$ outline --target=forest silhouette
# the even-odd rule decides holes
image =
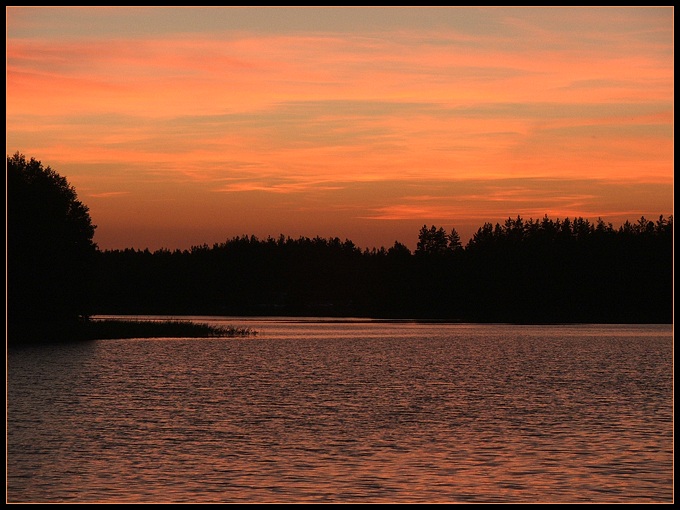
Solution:
[[[397,240],[391,248],[360,249],[350,239],[290,237],[259,239],[252,235],[238,236],[210,246],[206,244],[186,250],[100,250],[93,241],[94,229],[88,210],[67,180],[48,167],[17,153],[7,157],[7,257],[8,335],[29,329],[38,334],[56,327],[65,329],[90,315],[107,314],[328,316],[475,322],[555,323],[673,323],[673,216],[624,222],[618,229],[600,219],[594,222],[580,217],[563,219],[510,217],[502,224],[484,223],[464,246],[455,228],[422,225],[414,252]]]
[[[102,314],[175,314],[339,316],[479,322],[544,323],[567,322],[618,323],[672,323],[672,239],[673,219],[661,217],[655,222],[641,218],[635,223],[625,222],[618,230],[600,220],[594,224],[583,218],[524,220],[519,216],[502,224],[483,224],[464,248],[454,227],[448,235],[443,227],[423,226],[415,253],[397,241],[390,249],[360,249],[352,241],[335,238],[280,237],[261,240],[254,236],[238,236],[220,244],[196,246],[188,250],[110,250],[98,252],[93,291],[93,309]]]

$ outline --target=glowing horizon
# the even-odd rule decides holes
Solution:
[[[396,239],[413,249],[422,224],[456,227],[465,243],[484,222],[502,222],[509,217],[602,219],[613,224],[673,214],[674,152],[674,69],[673,8],[93,8],[7,7],[7,155],[17,151],[41,161],[69,180],[98,226],[94,239],[101,248],[180,248],[222,242],[236,235],[349,238],[361,247],[390,247]]]

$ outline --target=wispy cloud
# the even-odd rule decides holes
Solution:
[[[123,195],[128,195],[131,193],[128,191],[110,191],[108,192],[88,193],[87,195],[88,197],[101,198],[112,198],[119,197]]]

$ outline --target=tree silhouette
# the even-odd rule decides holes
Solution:
[[[461,239],[459,234],[455,228],[452,228],[452,230],[448,237],[449,247],[452,251],[459,251],[462,247]]]
[[[416,255],[441,255],[449,252],[449,236],[442,227],[437,228],[433,225],[429,229],[424,224],[419,233],[418,241],[416,251]]]
[[[7,156],[7,303],[9,340],[16,342],[33,337],[47,336],[53,338],[67,333],[79,317],[88,313],[87,287],[89,274],[98,247],[92,242],[96,226],[92,224],[88,208],[78,200],[76,192],[66,179],[34,158],[28,159],[17,151],[13,156]]]

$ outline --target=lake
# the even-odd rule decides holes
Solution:
[[[7,502],[433,503],[499,502],[514,503],[673,503],[673,325],[556,325],[544,326],[448,324],[359,320],[193,317],[195,321],[255,328],[259,334],[247,338],[102,340],[54,346],[10,348],[7,354]]]

